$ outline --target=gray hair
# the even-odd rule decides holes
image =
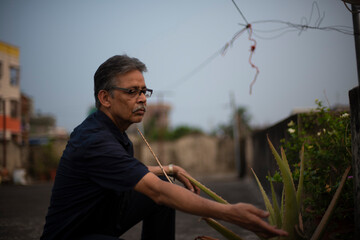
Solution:
[[[131,71],[136,70],[140,71],[142,73],[147,71],[146,65],[136,58],[132,58],[125,55],[115,55],[107,60],[99,66],[97,70],[94,75],[94,92],[96,107],[98,109],[100,108],[101,104],[97,96],[100,90],[110,90],[111,87],[115,85],[115,77],[119,75],[125,74]]]

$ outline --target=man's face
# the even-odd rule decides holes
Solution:
[[[124,91],[116,89],[112,89],[112,97],[109,98],[110,102],[109,112],[113,121],[114,121],[118,128],[122,130],[126,130],[132,123],[137,123],[142,120],[146,110],[146,98],[143,93],[139,94],[130,94]],[[134,70],[127,73],[116,77],[116,83],[115,87],[134,90],[141,89],[146,89],[145,81],[142,73],[138,70]]]

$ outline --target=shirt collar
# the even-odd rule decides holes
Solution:
[[[126,145],[130,144],[130,140],[127,135],[126,132],[121,132],[117,127],[113,121],[102,111],[101,110],[97,110],[95,113],[95,117],[99,119],[102,123],[103,122],[106,127],[109,128],[109,129],[119,141]]]

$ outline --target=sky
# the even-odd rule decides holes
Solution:
[[[341,0],[256,0],[252,1],[212,0],[105,0],[65,0],[59,1],[37,0],[0,0],[0,40],[20,47],[21,91],[33,99],[35,112],[54,115],[58,127],[63,127],[70,132],[86,117],[90,107],[94,106],[93,87],[93,76],[98,66],[111,56],[123,54],[138,58],[147,65],[148,71],[144,75],[147,86],[154,90],[154,95],[148,100],[149,104],[164,102],[173,106],[170,115],[171,126],[187,125],[200,128],[209,132],[221,124],[229,124],[234,106],[247,108],[253,126],[262,126],[274,124],[289,116],[293,109],[315,107],[315,98],[327,105],[349,104],[348,91],[358,85],[352,15]],[[259,69],[258,76],[249,61],[251,52],[251,63]],[[221,51],[227,43],[231,43],[225,52]],[[256,76],[256,80],[250,93],[250,85]],[[255,42],[251,38],[256,41],[255,51],[249,51]],[[249,22],[252,28],[244,29]],[[299,24],[309,26],[301,28]]]

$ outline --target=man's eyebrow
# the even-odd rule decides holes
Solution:
[[[134,89],[147,89],[147,87],[145,86],[141,87],[137,86],[132,86],[127,88]]]

